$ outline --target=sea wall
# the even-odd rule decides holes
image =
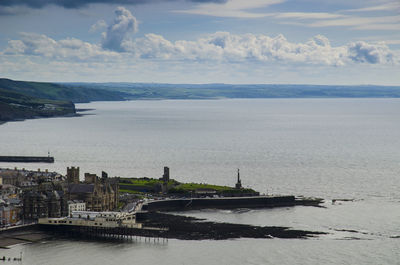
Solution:
[[[35,156],[0,156],[0,162],[22,162],[27,163],[25,162],[32,163],[42,162],[49,163],[54,163],[54,157],[44,156],[45,157]]]
[[[199,198],[177,199],[164,200],[154,201],[150,201],[144,204],[142,209],[149,211],[177,211],[197,209],[215,208],[220,209],[247,208],[262,208],[286,206],[295,206],[295,196],[276,196],[272,197],[268,196],[253,196],[251,197],[235,197],[213,198]]]

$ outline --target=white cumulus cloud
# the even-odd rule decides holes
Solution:
[[[21,40],[11,40],[8,42],[8,46],[4,51],[4,55],[20,55],[35,56],[53,59],[71,61],[95,60],[106,61],[115,58],[120,57],[119,53],[105,50],[98,45],[89,43],[75,38],[70,38],[57,41],[45,35],[30,33],[21,33]]]
[[[358,41],[360,42],[350,43],[348,46],[349,54],[349,58],[354,61],[357,62],[376,64],[383,63],[389,63],[394,62],[394,55],[385,44],[374,44],[376,45],[369,44],[363,41]]]
[[[122,53],[118,51],[108,49],[99,44],[93,44],[74,38],[56,40],[44,35],[28,33],[22,33],[20,40],[10,40],[7,47],[3,52],[3,56],[12,55],[20,55],[33,56],[66,61],[88,61],[105,62],[126,60],[133,62],[137,60],[180,61],[230,63],[254,62],[267,64],[277,62],[285,64],[339,66],[354,64],[397,64],[399,60],[399,53],[391,50],[385,43],[368,43],[363,41],[353,42],[339,46],[332,46],[328,38],[322,35],[318,35],[302,43],[291,42],[282,35],[271,37],[266,35],[244,34],[240,35],[227,32],[217,32],[193,41],[181,40],[173,42],[158,34],[147,34],[143,37],[132,40],[125,40],[119,44],[123,49]]]
[[[124,44],[127,40],[130,35],[137,32],[138,28],[138,23],[136,19],[129,10],[123,7],[118,7],[115,11],[116,16],[112,24],[108,26],[107,31],[103,33],[102,46],[105,49],[117,51],[125,51]]]
[[[145,59],[176,60],[220,61],[227,62],[242,62],[247,61],[270,62],[276,61],[290,63],[315,64],[338,66],[353,63],[383,64],[396,62],[394,53],[383,43],[373,44],[369,44],[365,42],[349,43],[350,44],[335,47],[331,46],[330,41],[325,36],[319,35],[315,36],[305,43],[296,43],[288,41],[282,34],[275,37],[270,37],[266,35],[258,35],[250,34],[238,35],[227,32],[217,32],[195,41],[187,41],[183,40],[172,42],[159,35],[153,34],[147,34],[144,38],[140,38],[126,43],[126,50],[139,58]]]
[[[100,30],[102,30],[106,28],[107,28],[107,24],[104,20],[100,20],[98,21],[94,24],[91,27],[89,31],[90,32],[96,32]]]

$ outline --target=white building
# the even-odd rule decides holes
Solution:
[[[86,211],[86,203],[81,201],[76,201],[76,200],[74,201],[68,201],[68,216],[71,216],[73,211]]]
[[[136,222],[136,213],[118,212],[102,212],[80,211],[73,211],[68,217],[60,218],[39,218],[38,223],[46,225],[62,225],[75,226],[98,227],[113,228],[117,227],[136,228],[142,228],[142,224]]]

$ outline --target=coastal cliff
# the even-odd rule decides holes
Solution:
[[[72,115],[76,115],[75,105],[70,101],[60,101],[44,99],[37,98],[10,91],[4,89],[0,89],[0,122],[29,119],[33,118],[46,117],[46,118],[51,117]]]
[[[44,118],[62,116],[72,116],[76,114],[75,103],[79,103],[102,100],[102,101],[117,100],[124,100],[124,93],[105,90],[101,89],[79,88],[67,87],[59,84],[39,82],[34,82],[16,81],[4,78],[0,78],[0,122],[29,119],[34,118]]]

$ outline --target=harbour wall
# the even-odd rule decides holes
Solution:
[[[142,210],[147,211],[180,211],[198,209],[205,209],[210,208],[223,209],[246,208],[264,208],[288,206],[292,206],[296,205],[296,201],[294,196],[253,196],[251,197],[235,197],[213,198],[196,198],[180,199],[176,199],[153,201],[148,202],[143,205]]]
[[[32,163],[36,163],[40,162],[45,163],[54,163],[54,157],[46,156],[43,157],[39,156],[0,156],[0,162],[17,162]]]

